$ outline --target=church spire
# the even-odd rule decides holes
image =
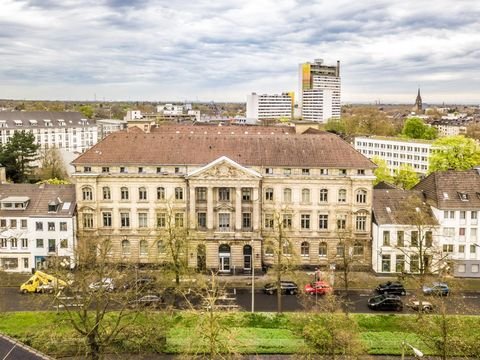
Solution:
[[[418,91],[413,110],[414,111],[417,113],[421,113],[422,111],[422,99],[420,93],[420,88],[418,88]]]

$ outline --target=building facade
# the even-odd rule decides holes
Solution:
[[[425,140],[404,139],[392,137],[385,137],[371,136],[369,137],[355,137],[354,142],[354,148],[369,159],[377,156],[385,160],[392,175],[403,165],[409,165],[419,174],[424,175],[428,172],[429,158],[432,153],[432,145],[433,141]]]
[[[419,273],[423,264],[430,271],[439,271],[442,254],[439,225],[430,207],[424,204],[421,192],[396,189],[374,189],[373,202],[372,247],[372,270],[377,273]],[[420,257],[424,259],[420,263]]]
[[[297,253],[301,266],[326,265],[337,262],[343,250],[339,233],[352,244],[352,251],[359,264],[369,267],[371,255],[370,234],[373,170],[376,166],[335,135],[327,133],[298,135],[292,134],[238,134],[194,133],[187,130],[165,133],[154,131],[147,133],[134,128],[111,135],[74,161],[79,214],[79,233],[104,239],[112,245],[111,261],[145,263],[159,263],[165,260],[162,232],[169,222],[187,230],[189,242],[188,261],[191,267],[214,269],[227,273],[240,273],[274,263],[273,253],[264,240],[276,236],[276,224],[280,224],[293,245],[292,256]]]
[[[113,119],[100,119],[102,120],[97,120],[96,122],[98,129],[98,139],[102,139],[114,132],[119,131],[126,128],[127,126],[127,121],[123,120]]]
[[[444,171],[432,173],[413,188],[422,192],[427,202],[431,206],[432,210],[440,225],[440,238],[443,255],[449,259],[453,264],[451,271],[457,277],[480,277],[480,242],[478,234],[478,216],[480,212],[480,168],[466,171]]]
[[[299,65],[299,103],[303,120],[321,122],[325,122],[331,118],[339,118],[341,113],[341,92],[340,69],[340,63],[338,60],[336,66],[324,65],[322,59],[317,59],[312,63],[304,63]]]
[[[47,112],[37,111],[33,112],[13,111],[9,112],[5,111],[0,113],[0,144],[6,144],[16,131],[25,131],[35,134],[36,144],[40,145],[41,150],[49,149],[54,147],[69,152],[82,153],[98,141],[98,132],[97,125],[84,117],[81,113],[75,112]]]
[[[75,209],[76,205],[75,198],[75,185],[52,185],[44,184],[40,185],[22,184],[0,184],[0,269],[11,272],[32,272],[36,269],[48,267],[49,260],[54,257],[65,266],[74,266],[74,251],[76,244],[75,238],[76,224]]]
[[[246,110],[246,118],[251,118],[260,120],[265,119],[277,119],[286,118],[291,119],[293,114],[294,101],[294,97],[293,93],[286,93],[270,95],[268,94],[259,94],[254,93],[247,95]]]

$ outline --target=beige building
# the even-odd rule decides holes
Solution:
[[[222,272],[251,272],[252,262],[255,269],[273,262],[272,249],[265,246],[264,239],[275,235],[275,219],[281,217],[287,238],[294,244],[294,252],[303,266],[332,265],[344,250],[369,267],[371,256],[371,219],[373,170],[375,165],[338,137],[329,133],[305,134],[261,133],[236,134],[194,131],[188,126],[179,126],[177,131],[162,132],[158,127],[147,133],[134,127],[112,134],[74,161],[80,234],[99,235],[112,243],[112,259],[122,262],[159,263],[164,257],[164,245],[158,238],[169,219],[188,230],[189,248],[187,256],[192,267],[217,269]],[[350,249],[343,249],[338,241],[345,237],[349,239]]]

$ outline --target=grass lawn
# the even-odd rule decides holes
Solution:
[[[220,339],[236,352],[248,354],[294,354],[305,353],[311,348],[302,335],[303,327],[311,318],[312,314],[298,313],[287,313],[280,315],[265,313],[226,312],[216,314]],[[152,312],[138,317],[135,321],[107,351],[127,353],[145,353],[162,351],[169,353],[193,353],[205,350],[207,342],[205,336],[208,332],[208,319],[205,314],[189,312],[180,312],[169,314],[158,312]],[[20,312],[14,313],[0,314],[0,332],[16,338],[41,351],[54,356],[67,356],[81,353],[84,349],[84,342],[68,323],[65,313],[45,312]],[[368,354],[398,355],[401,351],[401,344],[403,340],[420,349],[427,355],[433,355],[437,352],[424,334],[425,330],[415,315],[400,315],[350,314],[358,326],[360,339]],[[474,350],[480,340],[479,318],[470,316],[450,316],[447,321],[454,331],[455,342],[461,339],[468,342]],[[152,339],[164,334],[167,342],[159,349],[154,346]],[[432,322],[442,319],[432,316],[424,318]]]

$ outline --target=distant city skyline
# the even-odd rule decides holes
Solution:
[[[60,1],[56,0],[2,0],[0,16],[0,99],[82,100],[117,100],[219,101],[245,102],[247,94],[298,92],[298,64],[320,58],[331,65],[340,59],[342,66],[342,103],[396,103],[413,104],[419,87],[424,103],[453,103],[480,104],[480,2],[465,0],[412,1],[382,0],[373,2],[268,0],[264,1],[238,0],[215,2],[201,0],[191,3],[185,1],[111,0]]]

